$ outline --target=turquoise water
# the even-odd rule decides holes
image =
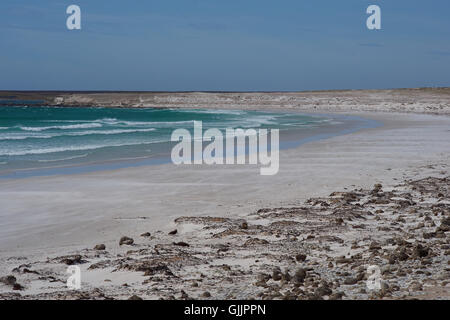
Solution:
[[[202,121],[204,130],[211,128],[225,129],[230,128],[277,128],[281,131],[300,128],[309,129],[336,123],[334,119],[326,116],[316,116],[293,113],[280,113],[228,110],[195,110],[146,108],[142,109],[108,108],[80,108],[34,106],[30,107],[0,107],[0,173],[33,168],[61,167],[84,163],[99,163],[156,157],[170,152],[170,138],[174,129],[183,128],[192,131],[194,120]]]

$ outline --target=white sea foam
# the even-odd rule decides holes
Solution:
[[[193,120],[188,120],[184,121],[149,121],[145,122],[133,121],[118,121],[114,124],[118,125],[137,126],[147,126],[152,125],[150,126],[167,125],[172,125],[189,124],[193,124]]]
[[[42,139],[51,138],[54,136],[50,135],[17,135],[12,134],[8,135],[0,135],[0,141],[9,140],[24,140],[30,138],[37,138]]]
[[[100,131],[102,130],[91,130],[76,132],[49,133],[49,134],[28,135],[18,134],[12,133],[8,135],[0,135],[0,141],[5,140],[14,140],[37,139],[48,139],[56,137],[67,136],[76,136],[99,135],[112,135],[128,133],[138,133],[155,131],[155,128],[149,128],[145,129],[124,129],[106,130]]]
[[[4,151],[0,152],[0,156],[18,156],[38,154],[56,153],[60,152],[71,151],[77,151],[92,150],[109,147],[118,147],[129,146],[149,144],[153,142],[140,142],[138,143],[126,143],[95,145],[70,146],[59,147],[47,148],[32,149],[20,151]]]
[[[96,127],[106,125],[112,126],[116,125],[123,126],[142,126],[165,125],[171,125],[188,124],[193,122],[193,120],[177,121],[135,121],[119,120],[115,118],[100,118],[102,119],[90,120],[50,120],[45,122],[51,122],[74,123],[79,123],[76,125],[56,126],[46,127],[32,127],[33,129],[46,128],[52,129],[53,128],[57,129],[60,127],[64,127],[64,129],[71,129],[71,126],[77,126],[77,125],[84,126],[95,125]]]
[[[170,110],[179,112],[190,113],[209,114],[220,114],[239,115],[245,114],[247,113],[246,111],[238,110],[231,110],[213,109],[170,109]]]
[[[81,136],[98,134],[101,135],[111,135],[129,133],[138,133],[155,131],[157,129],[153,128],[149,128],[145,129],[124,129],[104,130],[101,131],[97,130],[83,131],[64,134],[62,135],[71,136]]]
[[[36,127],[18,127],[22,130],[27,131],[36,131],[38,132],[48,130],[56,129],[63,130],[80,129],[95,128],[102,127],[102,124],[93,122],[95,123],[88,123],[69,125],[56,126]]]

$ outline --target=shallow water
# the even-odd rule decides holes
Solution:
[[[107,164],[113,163],[112,168],[122,167],[125,163],[146,161],[145,164],[160,163],[163,156],[167,157],[174,142],[171,142],[171,134],[176,129],[183,128],[192,132],[194,120],[203,122],[203,130],[216,127],[224,132],[226,128],[280,129],[280,132],[294,132],[313,135],[332,135],[342,129],[343,123],[350,120],[339,116],[329,115],[309,115],[297,113],[283,113],[233,110],[187,109],[130,108],[60,107],[35,106],[29,107],[13,107],[5,106],[0,108],[0,177],[19,177],[30,171],[40,170],[40,174],[62,173],[74,171],[73,166],[88,165],[95,170],[102,168]]]

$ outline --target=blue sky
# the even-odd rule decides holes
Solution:
[[[413,0],[378,1],[346,0],[278,0],[163,0],[157,1],[89,0],[0,0],[0,90],[85,90],[216,91],[300,91],[304,90],[450,86],[450,0],[421,1]],[[371,31],[366,28],[366,8],[371,4],[380,5],[382,12],[382,30]],[[66,27],[66,8],[72,4],[80,5],[82,13],[82,30],[69,31]]]

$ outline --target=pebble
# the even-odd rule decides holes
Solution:
[[[119,242],[119,245],[132,245],[134,242],[135,241],[131,238],[125,236],[121,237],[121,238]]]
[[[304,254],[297,254],[295,258],[296,258],[296,261],[301,262],[305,261],[307,256]]]
[[[95,246],[94,249],[95,250],[105,250],[106,248],[107,247],[103,244],[99,244]]]

